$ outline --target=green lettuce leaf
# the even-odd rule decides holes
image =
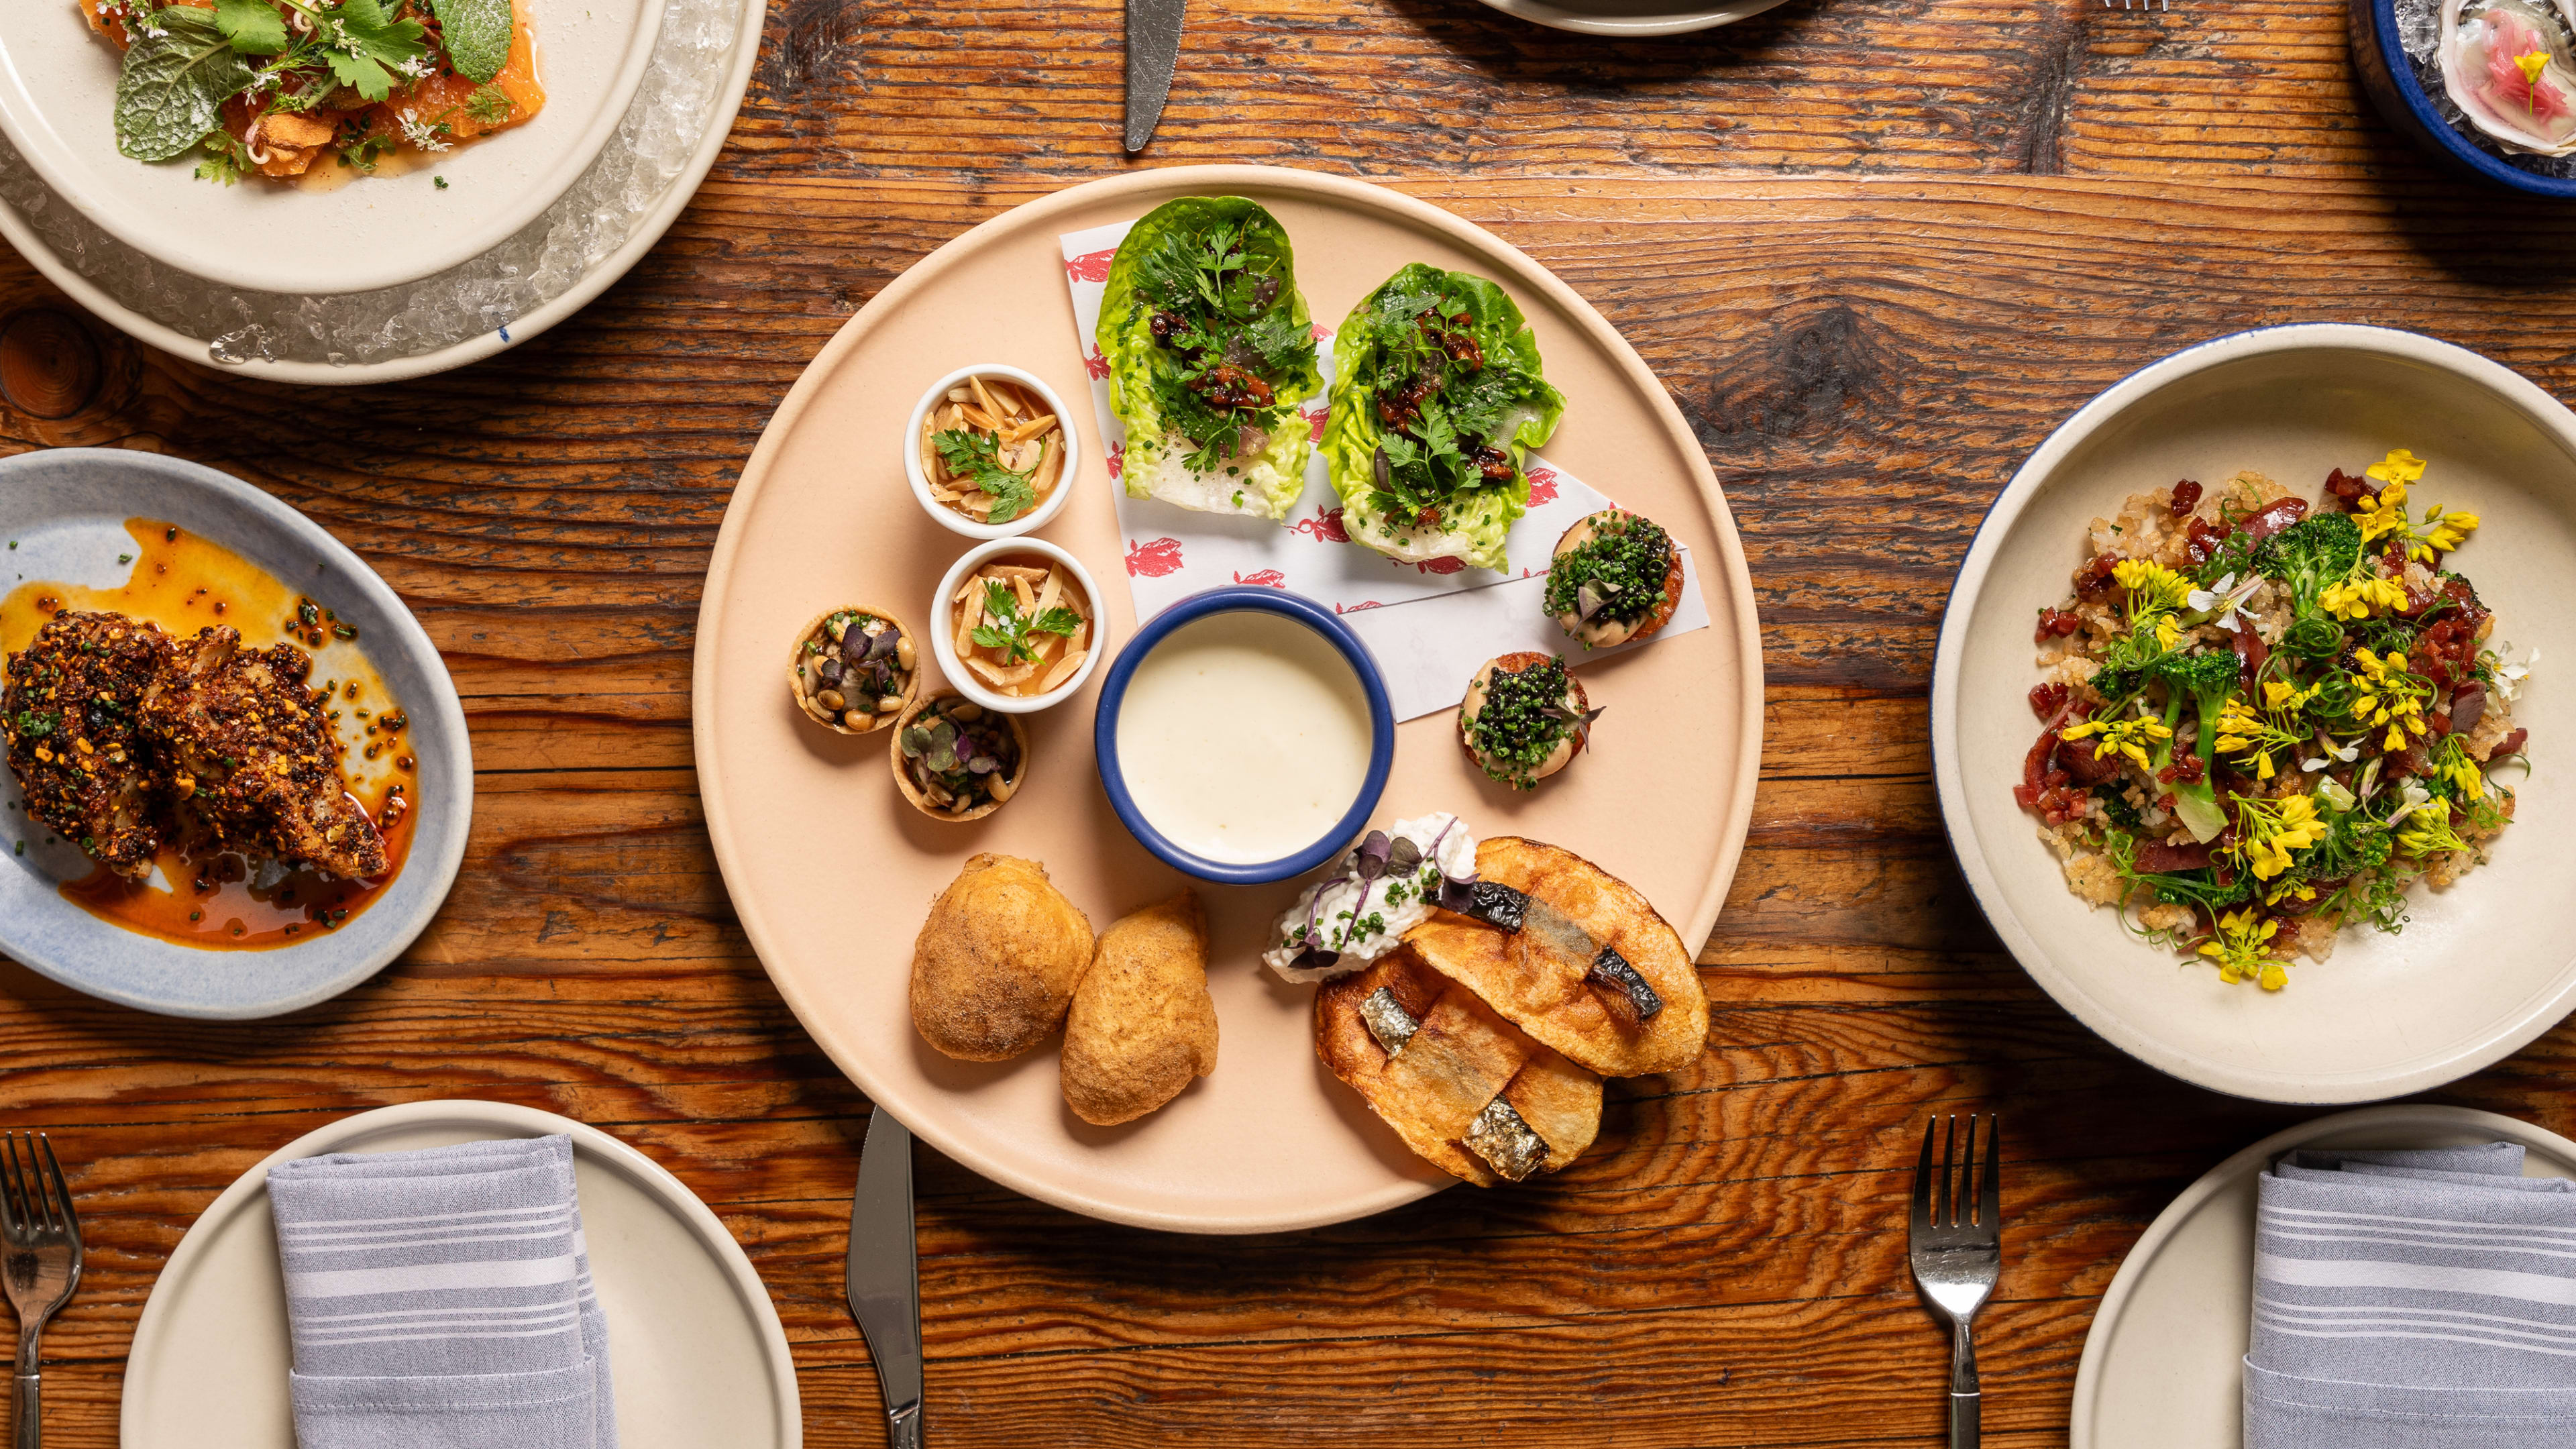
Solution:
[[[1525,472],[1528,454],[1551,436],[1564,411],[1564,397],[1545,381],[1535,336],[1509,295],[1486,278],[1412,263],[1397,272],[1355,307],[1336,336],[1336,373],[1327,428],[1320,445],[1331,480],[1344,505],[1344,527],[1353,540],[1408,562],[1455,556],[1479,568],[1506,569],[1508,531],[1526,511],[1530,486]],[[1434,401],[1492,413],[1492,430],[1462,443],[1482,442],[1509,452],[1514,470],[1511,481],[1461,486],[1440,502],[1437,524],[1409,524],[1392,515],[1394,499],[1379,489],[1375,471],[1376,455],[1389,441],[1377,407],[1379,372],[1390,350],[1418,336],[1415,319],[1437,303],[1460,310],[1470,319],[1463,329],[1477,344],[1486,365],[1482,371],[1453,378]],[[1399,435],[1392,450],[1406,450],[1409,441]]]
[[[1123,239],[1110,269],[1094,340],[1110,366],[1111,408],[1128,430],[1121,477],[1129,496],[1158,498],[1194,510],[1278,519],[1286,517],[1302,492],[1306,462],[1312,451],[1312,428],[1294,407],[1322,389],[1306,301],[1295,284],[1292,246],[1284,229],[1260,204],[1240,197],[1183,197],[1164,204],[1139,221]],[[1260,448],[1204,472],[1189,465],[1193,444],[1166,412],[1186,370],[1177,353],[1157,343],[1151,331],[1158,291],[1176,286],[1188,250],[1217,228],[1240,226],[1246,258],[1272,258],[1281,283],[1274,298],[1254,315],[1250,329],[1273,344],[1263,364],[1250,369],[1273,389],[1271,405],[1260,414],[1268,433]]]

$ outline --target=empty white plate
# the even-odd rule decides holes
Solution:
[[[364,177],[326,192],[254,177],[228,187],[194,178],[197,152],[163,164],[133,161],[117,151],[113,119],[120,53],[88,25],[72,0],[16,0],[0,36],[0,129],[57,195],[114,237],[168,266],[235,288],[285,294],[330,294],[371,290],[431,276],[487,252],[537,217],[572,185],[612,136],[642,78],[659,31],[664,0],[515,0],[531,9],[537,72],[548,98],[537,116],[523,126],[454,150],[407,174]]]
[[[2257,1181],[2274,1159],[2296,1148],[2413,1149],[2513,1140],[2528,1148],[2524,1175],[2576,1178],[2576,1143],[2517,1119],[2464,1108],[2410,1103],[2341,1113],[2291,1127],[2237,1153],[2197,1181],[2160,1214],[2123,1261],[2092,1322],[2080,1363],[2070,1428],[2070,1449],[2235,1449],[2241,1443],[2242,1361],[2249,1343]]]
[[[240,1177],[190,1227],[153,1286],[133,1339],[120,1408],[122,1449],[296,1449],[287,1381],[291,1358],[285,1299],[264,1177],[273,1163],[332,1153],[412,1150],[467,1141],[569,1133],[574,1143],[579,1204],[595,1285],[608,1325],[621,1449],[800,1449],[802,1411],[790,1352],[766,1289],[727,1229],[682,1183],[635,1150],[589,1126],[531,1108],[472,1100],[415,1102],[358,1114],[297,1139]]]

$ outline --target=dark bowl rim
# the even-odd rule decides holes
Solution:
[[[2512,166],[2474,144],[2439,114],[2421,85],[2399,37],[2394,14],[2394,0],[2352,0],[2356,18],[2366,9],[2370,22],[2366,29],[2357,26],[2350,40],[2357,53],[2370,46],[2373,53],[2357,58],[2376,61],[2391,88],[2410,114],[2414,129],[2449,157],[2484,178],[2528,194],[2563,199],[2576,199],[2576,180],[2548,177]]]
[[[1360,832],[1375,811],[1393,766],[1396,721],[1381,669],[1360,637],[1327,607],[1303,596],[1261,586],[1224,586],[1185,597],[1134,630],[1105,673],[1094,713],[1094,751],[1101,784],[1118,818],[1139,843],[1163,862],[1200,880],[1229,885],[1268,884],[1302,875],[1326,863]],[[1351,667],[1367,698],[1371,728],[1370,767],[1351,806],[1324,837],[1290,856],[1265,863],[1218,862],[1182,848],[1149,824],[1133,800],[1118,759],[1117,733],[1125,692],[1136,669],[1163,639],[1186,623],[1227,612],[1268,612],[1300,623],[1330,643]]]

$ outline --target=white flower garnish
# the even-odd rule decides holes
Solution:
[[[2192,589],[2186,596],[2187,607],[2195,613],[2211,617],[2209,621],[2229,630],[2240,629],[2242,622],[2238,609],[2264,581],[2260,573],[2252,573],[2241,585],[2231,571],[2209,589]]]
[[[2357,799],[2348,788],[2330,777],[2318,782],[2315,793],[2329,802],[2339,811],[2348,812],[2355,808]]]
[[[2328,749],[2328,757],[2307,759],[2302,762],[2302,770],[2312,772],[2325,769],[2335,762],[2351,763],[2358,755],[2358,741],[2338,749]]]
[[[400,118],[400,130],[406,143],[418,149],[435,152],[449,149],[450,143],[436,134],[433,128],[406,114]]]
[[[2521,661],[2500,664],[2495,672],[2497,692],[2508,702],[2518,699],[2523,685],[2540,656],[2540,649],[2535,645]]]
[[[2391,830],[2413,813],[2429,805],[2433,798],[2420,781],[2410,777],[2402,783],[2400,805],[2386,822],[2386,827]]]

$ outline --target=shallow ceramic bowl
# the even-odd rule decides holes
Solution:
[[[164,941],[104,921],[58,894],[58,884],[88,875],[91,864],[74,846],[54,842],[20,810],[0,811],[0,953],[90,995],[166,1015],[232,1019],[271,1016],[314,1004],[353,987],[393,960],[426,926],[455,881],[471,820],[473,781],[466,727],[454,686],[434,647],[404,604],[360,558],[303,515],[246,483],[202,465],[144,452],[65,448],[0,459],[0,530],[20,546],[1,553],[0,589],[41,577],[96,586],[121,585],[129,570],[105,563],[133,545],[122,524],[133,516],[161,519],[234,550],[287,583],[328,600],[341,617],[357,626],[365,651],[412,721],[406,740],[417,762],[409,856],[393,885],[366,910],[334,931],[262,951],[208,951]],[[1,787],[13,802],[20,797],[12,780]]]
[[[1103,788],[1120,822],[1148,850],[1171,867],[1197,878],[1226,885],[1254,885],[1290,879],[1323,865],[1358,835],[1376,809],[1394,763],[1396,721],[1380,668],[1362,640],[1328,608],[1302,596],[1266,587],[1240,586],[1210,590],[1175,603],[1141,627],[1110,669],[1098,699],[1094,723],[1094,753]],[[1281,860],[1249,863],[1217,861],[1188,850],[1156,829],[1133,800],[1119,748],[1119,718],[1125,694],[1137,668],[1161,641],[1179,627],[1211,615],[1237,611],[1260,611],[1285,617],[1320,635],[1350,666],[1369,705],[1371,730],[1370,764],[1351,806],[1324,837]]]
[[[1007,539],[1035,531],[1061,514],[1073,492],[1082,459],[1080,437],[1072,412],[1052,387],[1033,373],[1005,364],[980,364],[959,369],[941,378],[926,389],[910,415],[903,436],[902,460],[907,480],[918,502],[940,526],[963,536],[980,540]],[[932,494],[919,443],[926,419],[950,389],[975,377],[1008,379],[1036,394],[1057,418],[1064,451],[1053,489],[1037,508],[1001,524],[976,522],[944,504]]]
[[[1074,696],[1097,670],[1110,644],[1105,606],[1098,585],[1080,561],[1058,546],[1034,538],[1012,537],[990,541],[963,554],[942,578],[931,605],[931,641],[941,670],[952,688],[989,710],[1012,715],[1036,713]],[[955,613],[954,594],[977,568],[996,556],[1032,552],[1069,571],[1082,588],[1089,608],[1090,628],[1087,656],[1073,674],[1053,690],[1038,696],[1004,696],[982,683],[957,655],[954,647]]]
[[[1556,29],[1603,36],[1636,38],[1681,34],[1730,24],[1772,9],[1784,0],[1722,0],[1714,5],[1703,0],[1483,0],[1489,7],[1528,21]]]
[[[2392,0],[2348,0],[2350,49],[2361,86],[2385,121],[2458,173],[2534,195],[2565,199],[2576,198],[2576,182],[2523,170],[2486,151],[2445,120],[2419,80],[2401,42]]]
[[[1953,589],[1936,656],[1932,719],[1935,770],[1944,819],[1968,882],[2008,949],[2063,1006],[2115,1045],[2173,1075],[2226,1093],[2285,1102],[2360,1102],[2423,1090],[2474,1072],[2534,1039],[2576,1004],[2576,895],[2566,891],[2554,825],[2560,798],[2572,798],[2554,705],[2566,687],[2550,671],[2576,649],[2576,415],[2507,368],[2450,345],[2398,331],[2325,323],[2223,337],[2163,360],[2109,389],[2054,432],[2015,476],[1981,526]],[[2031,633],[2039,608],[2063,602],[2091,519],[2114,513],[2126,495],[2191,477],[2213,487],[2241,469],[2256,469],[2313,501],[2331,467],[2355,471],[2401,445],[2430,461],[2414,499],[2479,512],[2485,524],[2452,561],[2498,613],[2491,646],[2540,647],[2544,658],[2513,710],[2531,732],[2531,773],[2500,772],[2518,796],[2518,822],[2490,847],[2491,860],[2445,893],[2418,886],[2402,936],[2348,928],[2329,962],[2295,964],[2283,993],[2223,984],[2214,970],[2136,941],[2068,891],[2056,858],[2011,794],[2039,727],[2025,696],[2041,678]]]
[[[56,195],[119,240],[167,266],[233,288],[289,294],[338,294],[392,286],[430,276],[480,256],[534,220],[571,186],[612,138],[643,77],[658,35],[664,0],[529,0],[538,75],[548,97],[538,115],[524,126],[435,156],[406,174],[365,177],[325,193],[252,177],[229,187],[195,179],[196,152],[162,164],[133,161],[118,152],[113,122],[120,53],[89,27],[71,0],[27,0],[0,31],[0,129]]]

